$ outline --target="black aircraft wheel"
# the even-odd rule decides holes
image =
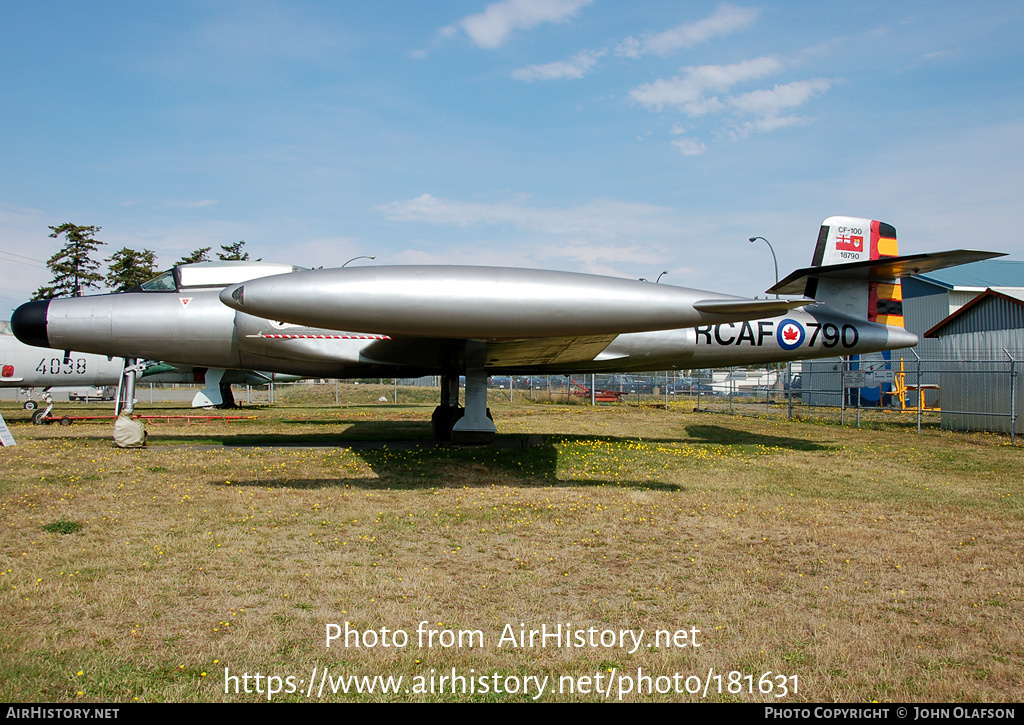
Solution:
[[[464,414],[464,409],[460,407],[456,408],[448,406],[437,406],[434,410],[432,416],[432,425],[435,442],[447,442],[451,440],[451,428]]]
[[[32,410],[36,410],[38,407],[37,401],[29,400],[24,403],[23,408],[30,411]]]
[[[36,411],[32,416],[32,422],[37,425],[43,425],[47,424],[46,415],[45,411]]]
[[[70,417],[65,416],[60,419],[59,424],[66,427],[72,425],[73,421]]]

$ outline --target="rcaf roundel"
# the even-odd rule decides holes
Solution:
[[[802,325],[798,322],[792,319],[785,319],[779,325],[777,329],[777,342],[782,349],[787,351],[796,349],[802,344],[805,338],[805,331]]]

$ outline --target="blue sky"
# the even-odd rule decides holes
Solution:
[[[652,278],[667,269],[664,282],[737,294],[758,295],[774,282],[770,251],[752,235],[772,240],[782,275],[809,262],[819,223],[830,214],[866,215],[896,225],[903,253],[962,247],[993,249],[1024,259],[1024,239],[1018,227],[1024,185],[1024,2],[808,2],[744,3],[583,0],[457,0],[450,2],[21,2],[0,0],[0,98],[0,306],[13,308],[50,277],[41,263],[59,247],[46,228],[66,222],[101,226],[106,255],[123,246],[154,249],[164,268],[197,247],[244,241],[255,257],[307,266],[337,266],[355,255],[374,254],[378,264],[447,263],[525,266]]]

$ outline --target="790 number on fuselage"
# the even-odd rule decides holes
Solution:
[[[856,347],[860,339],[860,333],[856,325],[849,323],[816,322],[802,323],[794,319],[783,319],[776,328],[776,322],[762,320],[752,324],[750,321],[701,326],[695,328],[697,345],[742,346],[763,347],[766,339],[775,338],[779,346],[785,350],[794,350],[804,345],[808,348],[820,347],[830,349],[838,347],[849,349]],[[737,334],[737,325],[741,326]]]

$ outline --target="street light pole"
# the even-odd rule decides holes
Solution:
[[[769,248],[772,254],[775,270],[775,283],[778,284],[779,280],[777,258],[771,243],[766,238],[759,236],[749,238],[749,242],[752,243],[759,239],[765,241]],[[776,300],[780,297],[776,292]]]
[[[344,268],[348,264],[354,261],[361,259],[367,259],[374,260],[376,256],[370,255],[361,255],[363,256],[358,256],[348,260],[340,267]]]

